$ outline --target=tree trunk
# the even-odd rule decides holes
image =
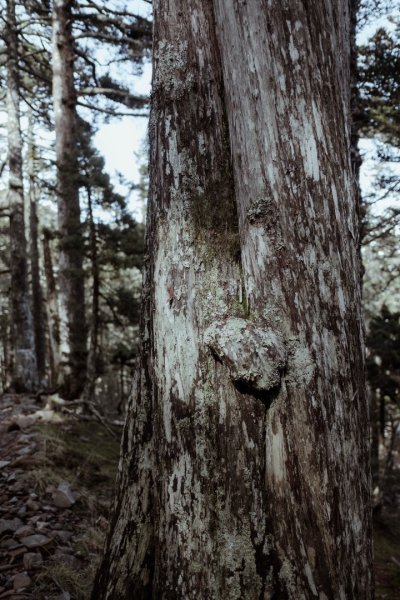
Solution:
[[[44,265],[46,284],[46,309],[49,338],[49,355],[50,381],[51,387],[58,386],[60,382],[59,372],[60,358],[60,322],[58,308],[56,284],[54,274],[51,247],[50,234],[48,230],[45,230],[43,236],[43,247]]]
[[[46,372],[46,348],[45,325],[45,317],[42,288],[40,274],[40,264],[38,234],[38,218],[37,209],[35,161],[35,151],[33,125],[33,116],[31,111],[29,123],[28,160],[29,195],[30,203],[30,244],[31,266],[32,290],[32,300],[35,346],[39,379],[42,386],[45,382]]]
[[[71,0],[54,0],[53,7],[53,98],[55,118],[57,176],[58,225],[60,240],[59,285],[61,353],[60,372],[62,379],[63,394],[68,398],[77,397],[83,391],[86,375],[86,335],[84,297],[83,244],[80,217],[77,151],[77,129],[76,98],[73,75],[74,55],[71,28]]]
[[[18,39],[14,0],[7,0],[7,97],[9,185],[8,198],[10,209],[10,254],[11,288],[10,296],[11,308],[13,363],[12,386],[16,392],[33,391],[38,387],[38,375],[30,294],[28,279],[27,243],[25,233],[24,203],[22,161],[22,140],[20,126],[18,55]]]
[[[96,226],[94,221],[91,191],[90,187],[87,188],[88,206],[89,236],[90,250],[90,256],[92,275],[92,310],[90,324],[90,334],[89,349],[87,363],[86,382],[83,396],[85,400],[92,401],[95,394],[95,386],[97,371],[98,340],[99,334],[99,309],[100,277],[97,244]]]
[[[155,2],[153,101],[150,123],[151,169],[146,265],[144,282],[141,362],[136,395],[131,401],[124,433],[117,496],[106,550],[91,598],[101,600],[202,598],[219,599],[364,600],[372,598],[368,445],[368,410],[365,390],[360,295],[357,215],[350,155],[349,102],[350,16],[346,0],[324,0],[316,4],[294,2],[209,2],[176,0],[173,4],[159,0]]]

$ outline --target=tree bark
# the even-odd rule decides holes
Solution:
[[[22,162],[22,140],[20,126],[20,106],[18,62],[18,39],[14,0],[7,0],[7,106],[8,128],[8,155],[9,177],[8,198],[10,209],[10,254],[11,288],[10,296],[11,310],[13,362],[12,386],[16,392],[30,392],[36,390],[38,386],[38,376],[31,303],[28,275],[27,243],[25,233],[24,202]]]
[[[45,316],[43,300],[43,294],[40,273],[40,263],[38,233],[38,222],[37,206],[35,162],[35,150],[33,126],[33,116],[31,112],[29,121],[28,160],[28,168],[30,211],[29,215],[30,231],[31,278],[32,280],[32,300],[35,348],[39,378],[41,385],[45,384],[46,370],[46,347],[45,324]]]
[[[55,118],[57,174],[58,226],[60,240],[59,281],[60,323],[60,346],[61,352],[60,373],[63,393],[66,398],[73,398],[79,396],[84,387],[86,375],[86,349],[87,335],[85,321],[83,255],[83,241],[80,218],[77,149],[77,129],[76,96],[73,71],[74,59],[73,41],[71,30],[71,0],[54,0],[53,7],[53,98]]]
[[[100,275],[98,257],[96,225],[94,221],[92,195],[90,186],[87,187],[88,209],[89,237],[91,269],[92,273],[92,308],[90,324],[90,332],[89,349],[87,362],[86,381],[83,397],[87,401],[92,401],[95,394],[95,387],[97,371],[98,342],[99,334],[99,305],[100,283]]]
[[[48,327],[49,341],[49,355],[50,381],[51,387],[58,386],[59,382],[60,346],[60,322],[58,310],[57,292],[54,274],[51,246],[51,241],[49,231],[45,230],[43,234],[43,249],[44,265],[46,284],[46,311]]]
[[[368,600],[372,597],[368,411],[364,379],[363,338],[360,295],[357,212],[350,154],[349,100],[350,18],[347,0],[323,0],[317,4],[247,0],[233,5],[222,0],[173,2],[155,1],[153,101],[150,123],[150,191],[143,305],[141,364],[136,396],[131,400],[123,440],[116,501],[105,553],[94,587],[92,599],[160,598]]]

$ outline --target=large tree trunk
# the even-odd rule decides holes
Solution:
[[[132,399],[125,428],[116,502],[107,546],[92,596],[96,600],[203,598],[218,599],[364,600],[372,598],[367,404],[365,391],[359,277],[358,228],[350,154],[349,107],[349,10],[346,0],[323,0],[317,4],[286,2],[167,1],[155,1],[153,105],[150,124],[151,175],[142,330],[142,359],[136,396]]]
[[[45,324],[45,316],[43,300],[43,296],[40,273],[40,259],[39,250],[38,227],[39,221],[38,217],[37,204],[35,161],[35,149],[33,125],[33,115],[31,111],[29,122],[28,159],[29,197],[29,205],[30,207],[29,218],[31,269],[32,289],[32,300],[35,346],[39,379],[42,386],[45,382],[46,370],[46,347]]]
[[[31,304],[28,277],[27,243],[25,233],[24,203],[22,161],[22,140],[20,126],[20,107],[18,63],[18,39],[14,0],[7,0],[7,97],[9,185],[8,198],[10,209],[10,255],[11,289],[10,297],[11,309],[13,363],[12,386],[16,391],[34,391],[38,385],[38,375]]]
[[[58,225],[60,240],[59,279],[60,323],[61,346],[60,379],[64,395],[69,398],[77,397],[83,390],[86,374],[86,335],[84,300],[83,245],[80,216],[77,151],[77,131],[76,96],[73,76],[74,54],[71,30],[72,17],[70,0],[53,0],[53,96],[55,119],[57,174]]]

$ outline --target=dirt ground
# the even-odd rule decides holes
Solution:
[[[100,557],[106,533],[118,459],[121,428],[117,426],[107,426],[94,420],[63,413],[59,406],[27,396],[3,395],[0,399],[0,600],[8,598],[24,600],[89,600],[93,580]],[[400,529],[399,510],[391,505],[390,510],[381,510],[376,519],[374,532],[376,600],[400,600]]]

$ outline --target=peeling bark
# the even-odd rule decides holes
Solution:
[[[150,125],[151,177],[142,324],[142,359],[135,396],[131,400],[123,440],[116,501],[104,558],[94,588],[92,600],[153,598],[370,600],[372,596],[367,404],[365,391],[360,298],[357,214],[350,160],[349,103],[349,12],[346,0],[324,0],[318,4],[248,0],[236,2],[155,1],[153,101]]]
[[[60,352],[60,380],[63,395],[68,398],[74,398],[80,395],[84,387],[86,375],[86,339],[87,335],[85,320],[83,258],[83,241],[80,218],[77,154],[77,131],[76,96],[73,71],[74,57],[73,41],[71,29],[71,0],[53,0],[53,99],[55,119],[57,175],[58,227],[60,240],[59,278]]]
[[[7,112],[9,177],[8,194],[8,200],[10,208],[10,255],[11,289],[10,295],[13,366],[12,381],[11,386],[18,392],[28,392],[35,391],[39,385],[30,293],[28,278],[28,269],[27,246],[25,230],[23,180],[22,163],[22,140],[20,126],[20,105],[18,63],[18,39],[14,0],[7,0]]]

